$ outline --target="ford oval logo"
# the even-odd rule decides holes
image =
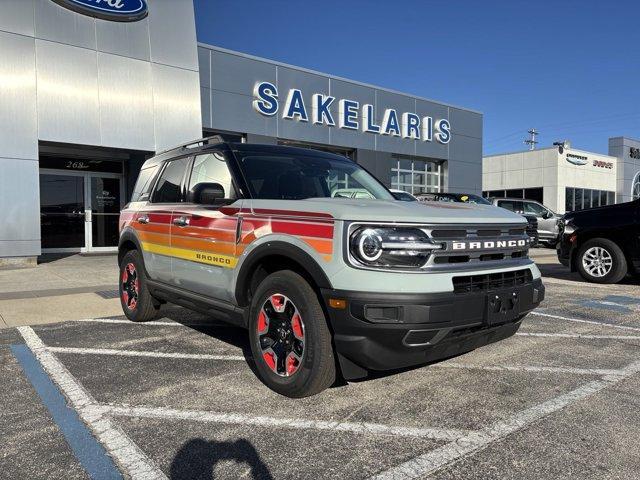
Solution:
[[[82,14],[111,21],[130,22],[141,20],[147,16],[148,12],[148,8],[146,0],[52,0],[56,3],[66,8]]]

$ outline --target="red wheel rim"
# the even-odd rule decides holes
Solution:
[[[277,293],[267,298],[259,312],[256,326],[259,344],[262,352],[262,359],[268,368],[277,375],[283,377],[290,377],[298,371],[302,363],[305,349],[305,329],[302,317],[294,303],[284,295]]]
[[[136,309],[140,287],[139,280],[135,266],[133,263],[129,263],[122,269],[121,282],[121,297],[123,305],[125,305],[128,310],[132,311]]]

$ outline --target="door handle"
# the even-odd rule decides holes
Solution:
[[[189,220],[187,217],[181,216],[182,217],[178,217],[173,220],[173,224],[180,227],[184,227],[188,225],[189,225]]]
[[[148,224],[149,222],[149,217],[146,215],[144,215],[137,218],[138,223],[144,224]]]

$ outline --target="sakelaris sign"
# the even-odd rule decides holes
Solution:
[[[66,8],[85,15],[110,21],[129,22],[139,21],[148,15],[148,6],[146,0],[52,0],[56,3]]]
[[[319,93],[313,94],[310,99],[310,108],[308,108],[301,91],[292,87],[288,93],[282,111],[282,118],[332,127],[337,126],[342,129],[358,130],[373,134],[386,135],[430,142],[435,138],[439,143],[446,144],[451,141],[451,126],[448,119],[434,119],[429,116],[420,116],[413,112],[403,112],[399,115],[396,109],[390,108],[384,109],[380,122],[375,118],[373,105],[369,104],[360,105],[358,101],[347,99],[339,99],[336,103],[336,97]],[[266,116],[275,116],[280,108],[278,92],[276,86],[268,82],[260,82],[255,85],[253,95],[253,108],[259,113]],[[334,103],[339,104],[336,113]]]

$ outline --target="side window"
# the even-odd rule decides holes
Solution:
[[[190,158],[183,158],[170,161],[165,168],[156,186],[152,200],[153,203],[177,203],[182,201],[181,188],[182,181],[189,159]]]
[[[524,213],[536,215],[536,216],[541,217],[545,216],[547,212],[546,208],[536,203],[532,202],[524,202]]]
[[[519,213],[523,211],[523,206],[521,201],[505,200],[498,202],[498,206],[504,208],[513,212]]]
[[[156,173],[159,166],[155,165],[147,168],[143,168],[140,172],[132,193],[131,202],[143,201],[147,201],[149,197],[150,190],[155,173]]]
[[[237,195],[227,163],[225,155],[220,152],[213,152],[211,153],[196,156],[194,162],[188,188],[190,194],[194,192],[199,184],[207,183],[210,184],[216,184],[222,188],[224,192],[224,198],[233,200],[237,199]]]

